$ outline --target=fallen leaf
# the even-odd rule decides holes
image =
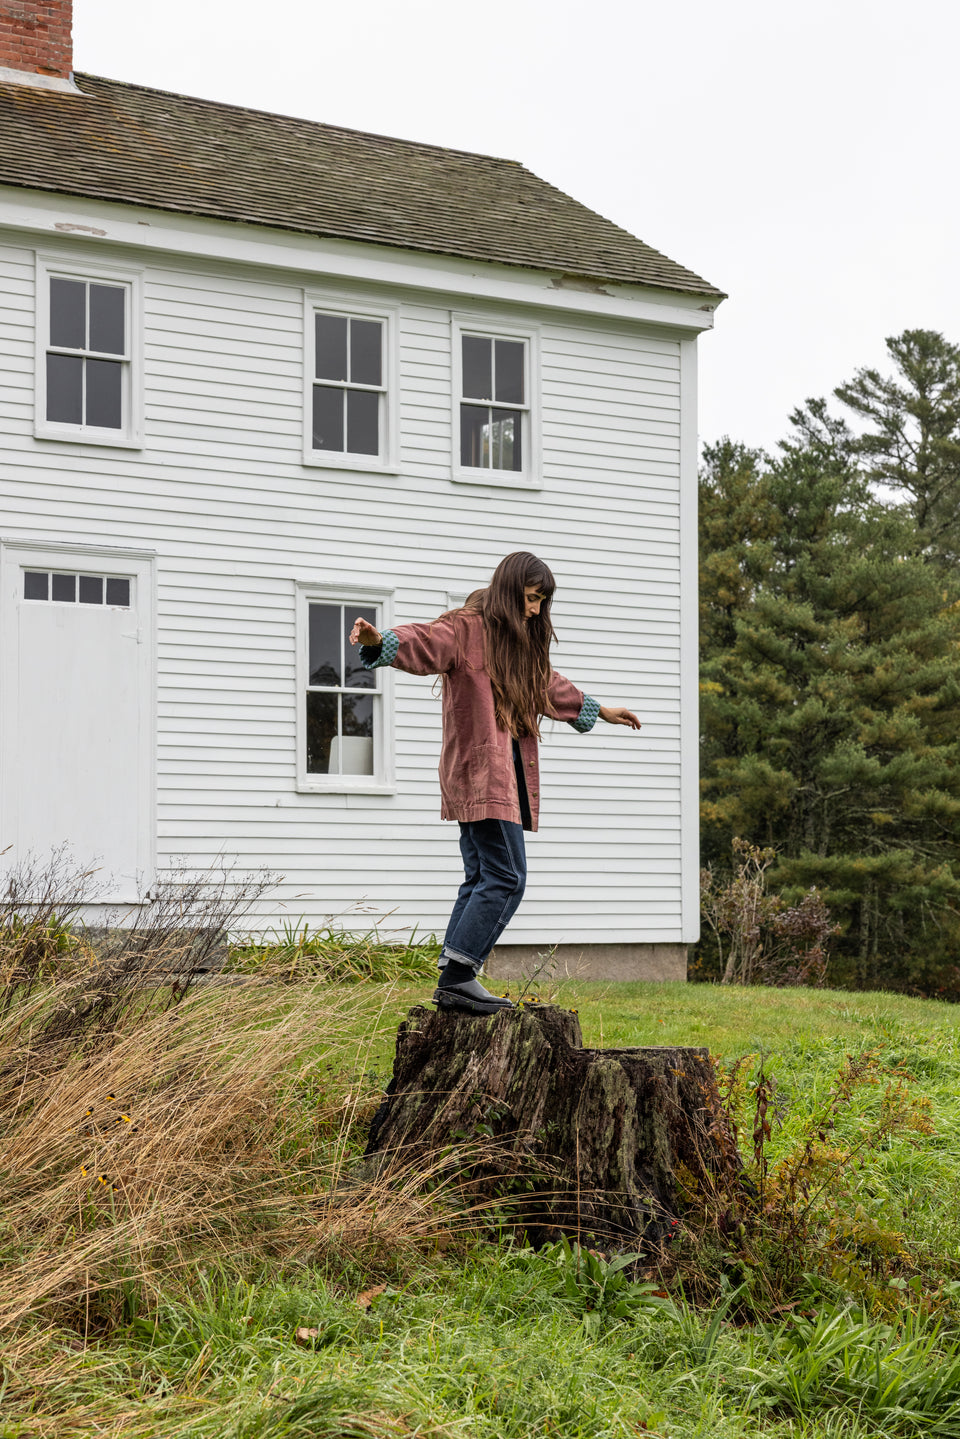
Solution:
[[[368,1309],[374,1299],[385,1292],[386,1288],[385,1284],[372,1287],[357,1296],[355,1301],[356,1305],[362,1309]]]

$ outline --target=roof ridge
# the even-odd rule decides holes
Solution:
[[[384,141],[399,146],[431,151],[446,155],[458,155],[511,166],[530,174],[535,174],[521,161],[481,151],[469,150],[363,130],[353,127],[337,125],[283,112],[267,110],[164,89],[86,72],[76,71],[73,78],[79,85],[84,79],[180,101],[189,101],[196,104],[272,120],[290,121],[296,124],[367,140]],[[84,98],[95,100],[96,96],[84,95]]]

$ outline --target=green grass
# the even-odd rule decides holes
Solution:
[[[891,1032],[960,1035],[960,1007],[932,1001],[887,994],[857,994],[827,990],[745,988],[690,984],[598,983],[587,984],[571,982],[558,988],[557,1002],[578,1010],[586,1044],[599,1046],[636,1045],[704,1045],[725,1060],[756,1048],[772,1052],[794,1045],[799,1035],[826,1036],[842,1045],[861,1047],[865,1036],[885,1036]]]
[[[585,1044],[606,1047],[625,1045],[704,1045],[725,1060],[759,1047],[771,1053],[791,1044],[802,1034],[827,1037],[854,1048],[862,1045],[865,1036],[885,1037],[895,1032],[960,1037],[960,1006],[891,994],[823,990],[744,988],[694,984],[618,983],[566,981],[539,991],[542,998],[578,1011]],[[378,993],[394,1026],[413,1003],[429,1004],[433,989],[432,976],[410,981],[400,975],[392,988],[383,987]],[[519,983],[491,980],[488,987],[516,998],[522,987]]]
[[[261,936],[231,945],[227,966],[228,972],[272,977],[301,982],[367,983],[382,984],[415,976],[421,980],[433,978],[441,946],[434,936],[417,938],[415,934],[403,945],[383,940],[375,929],[361,935],[352,935],[331,926],[311,930],[307,923],[301,921],[296,924],[289,922],[267,939]]]
[[[594,1334],[560,1293],[550,1263],[508,1247],[489,1245],[458,1263],[436,1261],[360,1310],[353,1290],[335,1289],[316,1272],[286,1283],[264,1275],[253,1281],[229,1281],[215,1273],[195,1276],[191,1292],[161,1300],[153,1314],[75,1364],[59,1381],[60,1416],[69,1423],[96,1409],[105,1423],[124,1421],[123,1433],[240,1439],[410,1433],[468,1439],[521,1439],[550,1433],[576,1439],[626,1439],[652,1431],[675,1439],[750,1439],[764,1435],[855,1435],[861,1438],[960,1434],[957,1345],[929,1327],[906,1333],[851,1313],[828,1316],[798,1341],[715,1325],[683,1308],[607,1322]],[[32,1432],[11,1424],[4,1439]],[[298,1328],[316,1332],[305,1344],[297,1341]]]
[[[560,987],[557,1002],[578,1010],[587,1045],[704,1045],[724,1063],[760,1054],[777,1082],[771,1160],[790,1151],[825,1104],[845,1056],[869,1049],[916,1094],[929,1098],[934,1134],[897,1133],[848,1176],[850,1211],[903,1234],[910,1257],[898,1279],[865,1298],[819,1270],[819,1254],[804,1255],[808,1277],[798,1287],[795,1307],[750,1326],[734,1289],[746,1279],[737,1266],[696,1309],[676,1290],[670,1305],[651,1308],[641,1299],[624,1315],[598,1301],[573,1261],[524,1251],[520,1243],[490,1234],[460,1249],[400,1256],[369,1273],[330,1252],[315,1264],[251,1255],[245,1273],[211,1264],[157,1284],[153,1302],[129,1324],[77,1347],[76,1332],[29,1327],[11,1343],[8,1373],[33,1332],[43,1352],[27,1366],[48,1376],[40,1386],[10,1384],[17,1403],[0,1421],[0,1439],[81,1433],[98,1424],[107,1432],[224,1439],[412,1434],[448,1439],[526,1439],[547,1434],[572,1439],[629,1439],[651,1433],[678,1438],[908,1439],[960,1435],[960,1022],[960,1008],[892,995],[671,985],[569,983]],[[388,1074],[396,1026],[412,1003],[428,1003],[433,983],[425,978],[356,986],[349,1084],[382,1082]],[[836,1139],[852,1143],[876,1113],[883,1082],[863,1086],[837,1117]],[[364,1310],[355,1298],[372,1285],[387,1286]],[[298,1327],[318,1332],[304,1344],[295,1338]]]
[[[934,1135],[924,1138],[908,1134],[891,1139],[886,1148],[865,1158],[853,1195],[884,1227],[905,1233],[909,1249],[935,1256],[943,1266],[960,1265],[960,1006],[890,994],[820,990],[744,988],[701,985],[571,982],[544,996],[578,1012],[586,1046],[703,1045],[724,1065],[746,1055],[762,1056],[775,1081],[777,1117],[770,1152],[774,1161],[799,1141],[814,1114],[826,1103],[844,1057],[874,1049],[882,1065],[903,1068],[913,1092],[930,1100]],[[389,1078],[396,1027],[412,1004],[428,1002],[433,985],[421,983],[369,988],[356,1023],[357,1053],[365,1052],[367,1070],[380,1082]],[[838,1138],[854,1138],[880,1096],[881,1086],[867,1086],[839,1117]],[[517,984],[503,987],[517,996]]]

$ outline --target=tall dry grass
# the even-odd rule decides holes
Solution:
[[[362,1083],[366,1047],[379,1023],[365,989],[258,981],[195,983],[201,961],[262,884],[193,881],[178,893],[173,885],[142,921],[95,949],[76,919],[79,876],[61,870],[9,885],[0,916],[0,1330],[32,1316],[57,1317],[89,1335],[140,1308],[172,1269],[203,1258],[262,1260],[265,1256],[390,1255],[444,1228],[440,1184],[425,1198],[422,1171],[353,1174],[362,1146],[363,1124],[379,1097]]]
[[[208,989],[164,1009],[132,1005],[107,1044],[101,1031],[95,1049],[82,1044],[53,1053],[31,1045],[32,1030],[43,1027],[50,998],[41,990],[0,1024],[0,1132],[3,1136],[3,1248],[20,1262],[0,1273],[0,1327],[51,1301],[86,1303],[100,1289],[146,1279],[206,1247],[229,1251],[263,1240],[289,1216],[293,1189],[300,1198],[309,1179],[322,1183],[309,1129],[318,1112],[306,1120],[298,1108],[302,1079],[339,1056],[336,1009],[329,997],[304,996],[283,1008],[269,991]],[[289,1135],[303,1134],[303,1152],[290,1151]]]

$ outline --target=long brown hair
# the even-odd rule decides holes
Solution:
[[[484,625],[485,665],[492,684],[498,725],[516,737],[539,735],[539,718],[548,712],[547,692],[552,672],[548,651],[555,637],[550,611],[556,584],[549,567],[529,551],[510,554],[500,562],[487,588],[473,593],[464,608],[481,613]],[[526,621],[524,590],[535,586],[544,597],[538,615]]]

